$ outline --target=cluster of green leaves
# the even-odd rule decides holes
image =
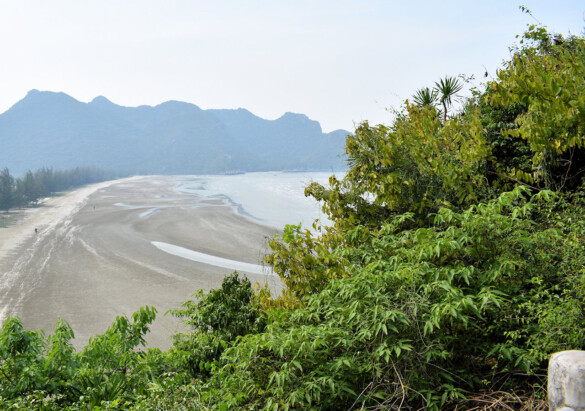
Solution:
[[[253,291],[249,280],[245,277],[240,278],[236,272],[224,278],[221,288],[211,290],[207,294],[200,290],[194,295],[196,299],[182,302],[182,308],[170,310],[171,314],[182,319],[187,331],[175,335],[173,353],[181,364],[181,368],[188,370],[193,377],[201,375],[208,375],[212,368],[219,364],[218,360],[222,352],[235,341],[237,337],[251,333],[258,333],[263,331],[266,325],[266,321],[252,303]]]
[[[105,333],[92,338],[81,352],[75,352],[71,344],[74,335],[72,329],[65,321],[59,320],[53,334],[46,337],[42,331],[27,331],[17,317],[8,318],[0,334],[0,408],[69,409],[201,409],[206,407],[200,397],[206,393],[198,385],[198,378],[206,378],[220,364],[219,360],[223,351],[234,344],[241,335],[263,332],[267,323],[251,300],[254,294],[249,280],[235,273],[225,277],[221,287],[206,293],[199,291],[194,300],[185,301],[180,309],[170,310],[172,314],[182,319],[185,331],[176,335],[173,347],[165,352],[155,349],[139,350],[145,343],[145,336],[156,314],[156,308],[143,307],[129,318],[120,316]]]
[[[137,396],[145,394],[146,382],[159,373],[163,365],[160,361],[160,351],[152,350],[147,353],[136,352],[136,348],[145,343],[144,336],[155,317],[157,311],[151,307],[144,307],[132,315],[131,320],[124,316],[118,317],[112,326],[103,334],[92,338],[87,346],[79,353],[74,352],[71,342],[74,335],[70,326],[63,319],[57,322],[54,333],[46,337],[42,331],[33,332],[25,329],[18,317],[10,317],[3,326],[0,335],[0,406],[4,409],[11,408],[57,409],[73,405],[80,408],[99,407],[105,402],[114,401],[118,404],[122,404]]]
[[[456,205],[467,204],[478,199],[478,194],[484,188],[483,171],[489,152],[484,138],[478,110],[471,107],[459,117],[442,122],[435,107],[410,105],[407,101],[404,113],[398,116],[392,127],[381,125],[373,127],[366,122],[357,127],[355,134],[347,138],[347,148],[350,168],[343,183],[335,184],[320,195],[316,186],[310,193],[326,201],[327,209],[333,211],[333,217],[346,223],[366,222],[377,226],[396,215],[410,210],[423,216],[430,211],[445,205]]]
[[[278,236],[269,242],[272,252],[265,260],[278,274],[286,287],[281,300],[287,300],[286,305],[293,307],[298,306],[300,301],[317,290],[323,289],[332,278],[342,278],[347,276],[343,259],[331,253],[332,247],[337,246],[342,239],[332,228],[318,226],[315,222],[314,229],[320,232],[320,236],[308,229],[302,229],[300,225],[286,225],[282,236]]]
[[[582,337],[585,321],[583,301],[583,264],[582,245],[570,237],[583,232],[567,226],[569,237],[554,222],[549,225],[536,224],[534,219],[549,211],[555,203],[547,191],[531,196],[527,189],[520,187],[489,202],[472,206],[459,213],[443,207],[434,217],[434,223],[428,227],[412,228],[413,213],[402,214],[375,232],[361,224],[347,233],[360,247],[339,249],[335,252],[350,262],[348,277],[332,280],[321,292],[308,297],[306,307],[294,311],[286,320],[270,324],[265,333],[248,335],[223,354],[223,366],[214,377],[219,401],[232,407],[259,408],[309,408],[344,409],[364,407],[391,409],[408,404],[436,408],[482,387],[483,381],[493,381],[498,374],[517,375],[536,372],[552,352],[567,348],[585,348]],[[571,316],[550,327],[569,306]]]
[[[446,77],[438,81],[432,89],[427,87],[420,89],[414,94],[413,99],[414,103],[421,107],[428,106],[435,106],[439,103],[443,106],[443,122],[447,121],[448,108],[452,106],[453,99],[463,88],[463,86],[457,78],[453,77]]]
[[[525,139],[532,153],[532,169],[519,169],[518,178],[529,183],[539,183],[547,188],[560,190],[567,186],[572,190],[580,185],[580,175],[585,167],[585,156],[583,152],[585,139],[585,45],[582,37],[572,36],[565,38],[559,35],[552,36],[541,26],[531,26],[523,38],[522,47],[516,51],[513,57],[498,74],[498,79],[490,84],[493,92],[486,97],[491,105],[507,107],[516,104],[527,108],[514,119],[517,126],[506,133],[511,137]]]
[[[306,193],[323,202],[323,209],[335,224],[320,231],[321,237],[316,239],[308,233],[295,237],[295,241],[270,243],[274,252],[267,260],[300,298],[311,292],[318,292],[328,280],[346,275],[341,261],[331,266],[331,250],[350,245],[346,232],[360,224],[376,230],[404,212],[414,212],[414,226],[428,225],[431,221],[430,216],[442,207],[459,211],[480,201],[487,201],[520,184],[536,190],[549,189],[560,192],[571,192],[579,189],[585,170],[585,152],[583,148],[585,120],[585,108],[582,104],[585,93],[585,39],[573,35],[567,39],[549,34],[543,27],[530,27],[511,61],[498,72],[498,78],[486,85],[485,91],[476,91],[458,113],[454,112],[448,117],[436,106],[452,100],[448,92],[461,88],[454,77],[437,82],[434,89],[421,89],[414,97],[415,105],[407,102],[391,126],[362,123],[347,140],[347,151],[350,168],[344,179],[331,178],[329,188],[313,183],[306,189]],[[300,256],[311,263],[309,270],[299,269]],[[559,95],[551,94],[552,83],[561,85]],[[314,272],[319,274],[316,282]]]
[[[459,112],[446,116],[447,100],[439,101],[440,86],[453,78],[437,83],[435,89],[422,89],[389,126],[362,124],[346,139],[350,169],[342,181],[333,176],[328,187],[312,183],[305,192],[323,202],[323,208],[333,222],[333,227],[316,227],[318,234],[294,226],[270,244],[274,253],[267,258],[302,307],[270,327],[265,334],[248,336],[225,353],[224,387],[234,387],[224,400],[238,406],[349,408],[353,406],[381,407],[416,406],[438,407],[468,390],[494,389],[497,385],[482,386],[488,380],[508,381],[508,387],[528,387],[553,351],[584,348],[584,281],[582,244],[585,215],[575,195],[583,189],[585,158],[582,152],[584,117],[583,105],[585,38],[552,36],[540,27],[530,27],[514,57],[481,92],[476,91]]]

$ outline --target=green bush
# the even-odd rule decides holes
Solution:
[[[70,342],[74,335],[70,326],[64,320],[59,320],[52,335],[46,336],[41,332],[32,332],[24,329],[20,320],[15,317],[9,318],[4,325],[0,334],[0,405],[6,408],[24,404],[33,408],[53,409],[73,404],[80,404],[93,407],[99,406],[104,401],[131,398],[140,392],[142,385],[152,375],[148,369],[158,361],[153,361],[155,349],[146,354],[134,350],[140,345],[144,345],[144,337],[149,325],[155,319],[156,309],[149,307],[144,307],[132,315],[131,321],[125,316],[118,317],[115,322],[104,334],[93,337],[81,353],[75,353]]]
[[[580,337],[585,326],[582,267],[585,262],[579,243],[569,239],[553,224],[536,224],[535,218],[555,204],[548,191],[532,197],[526,189],[518,188],[488,203],[479,204],[459,213],[443,208],[434,217],[435,223],[429,228],[406,229],[413,214],[399,216],[376,232],[359,226],[347,233],[362,247],[337,249],[351,264],[349,277],[332,281],[323,291],[310,297],[306,307],[292,313],[288,322],[269,325],[266,333],[248,335],[223,354],[224,367],[214,378],[222,396],[219,401],[238,407],[269,407],[279,403],[282,407],[344,409],[354,406],[394,408],[397,404],[435,408],[484,387],[481,383],[505,374],[507,382],[498,388],[520,387],[531,379],[525,377],[541,370],[551,352],[569,347],[585,349],[585,341]],[[570,306],[569,315],[560,317]]]
[[[230,275],[225,277],[220,288],[211,290],[207,294],[200,290],[195,294],[196,299],[183,302],[182,309],[174,309],[169,312],[179,318],[183,319],[184,324],[189,328],[189,332],[175,334],[174,339],[173,353],[184,368],[194,377],[201,374],[208,375],[224,350],[235,341],[237,337],[252,333],[263,332],[266,322],[251,302],[253,291],[249,280],[245,277],[239,278],[237,271]]]

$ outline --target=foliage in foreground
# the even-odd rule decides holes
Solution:
[[[250,282],[246,277],[240,278],[236,272],[223,280],[221,288],[209,291],[206,295],[201,289],[194,295],[196,299],[183,302],[183,308],[169,311],[175,316],[183,319],[183,323],[188,327],[188,332],[179,333],[174,336],[174,345],[173,352],[181,362],[183,368],[187,369],[192,376],[207,375],[213,366],[219,365],[219,359],[221,354],[237,337],[252,333],[258,333],[263,332],[266,324],[265,318],[260,316],[259,311],[251,304],[253,292]]]
[[[304,308],[277,313],[276,307],[267,327],[255,304],[250,283],[236,274],[226,277],[221,287],[186,303],[173,313],[183,318],[192,331],[177,335],[175,346],[164,354],[158,350],[137,351],[156,311],[142,308],[131,320],[120,316],[105,334],[95,337],[81,353],[74,353],[69,343],[73,331],[61,320],[50,337],[25,330],[17,319],[9,319],[0,335],[0,383],[3,388],[0,406],[46,404],[46,409],[96,407],[108,409],[190,409],[194,408],[245,409],[304,408],[326,409],[424,407],[434,409],[461,401],[476,392],[515,389],[543,383],[538,373],[552,351],[585,348],[584,272],[585,257],[581,239],[585,234],[585,219],[579,209],[584,199],[578,196],[570,203],[544,191],[534,196],[520,187],[493,200],[458,212],[441,208],[430,227],[409,228],[414,214],[403,214],[375,233],[359,225],[347,234],[362,246],[336,250],[348,264],[349,277],[333,280],[322,291],[309,297]],[[534,223],[546,216],[550,224]]]
[[[487,203],[471,207],[460,213],[441,208],[432,227],[408,229],[413,214],[402,214],[376,233],[360,225],[349,232],[363,246],[338,250],[350,264],[348,277],[331,281],[323,291],[308,298],[306,307],[292,312],[287,320],[271,324],[265,333],[245,336],[223,355],[224,367],[215,377],[219,396],[232,407],[269,408],[275,403],[287,407],[341,409],[368,407],[395,408],[409,404],[434,408],[486,387],[504,376],[508,383],[490,388],[508,388],[522,381],[538,382],[536,375],[552,352],[568,348],[585,348],[582,332],[585,328],[583,268],[585,263],[582,246],[574,237],[584,235],[582,227],[563,232],[561,225],[536,225],[534,219],[550,210],[549,191],[530,197],[526,189],[519,188]]]
[[[144,336],[157,311],[151,307],[144,307],[132,315],[131,320],[124,316],[118,317],[111,327],[103,334],[92,338],[87,346],[79,353],[75,353],[70,341],[73,337],[73,329],[63,320],[58,321],[53,334],[46,337],[42,331],[33,332],[24,329],[20,320],[15,317],[9,318],[4,325],[0,334],[0,405],[4,410],[12,407],[48,409],[55,409],[75,404],[78,407],[98,407],[105,401],[124,401],[145,392],[146,387],[142,382],[149,379],[149,375],[159,375],[163,365],[159,361],[160,351],[150,349],[147,353],[135,351],[139,346],[144,344]]]

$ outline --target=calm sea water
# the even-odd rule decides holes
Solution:
[[[315,218],[319,218],[322,222],[326,221],[326,216],[321,211],[321,205],[311,197],[304,197],[304,188],[313,181],[326,185],[332,172],[287,173],[283,172],[263,172],[261,173],[248,173],[236,175],[213,175],[177,176],[177,185],[175,190],[185,193],[190,193],[210,198],[222,198],[237,207],[238,212],[261,223],[281,229],[287,224],[300,224],[309,229]],[[340,179],[345,173],[335,173]]]

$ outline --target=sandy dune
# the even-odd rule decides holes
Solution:
[[[197,289],[217,287],[230,270],[180,257],[161,250],[152,244],[165,243],[228,260],[252,264],[262,264],[262,257],[266,251],[266,239],[275,235],[275,230],[238,215],[232,208],[217,200],[208,200],[174,191],[176,179],[166,176],[138,177],[88,186],[59,197],[46,200],[43,207],[26,210],[24,217],[13,226],[0,230],[0,322],[10,315],[19,315],[28,329],[41,328],[51,333],[58,318],[64,318],[71,324],[76,334],[74,345],[80,347],[87,343],[89,337],[105,330],[117,316],[124,313],[129,315],[143,305],[154,305],[160,313],[148,337],[149,345],[165,348],[170,345],[170,335],[177,330],[176,320],[163,314],[169,309],[177,307]],[[281,286],[279,279],[268,274],[246,274],[253,281],[268,282],[276,292]]]

